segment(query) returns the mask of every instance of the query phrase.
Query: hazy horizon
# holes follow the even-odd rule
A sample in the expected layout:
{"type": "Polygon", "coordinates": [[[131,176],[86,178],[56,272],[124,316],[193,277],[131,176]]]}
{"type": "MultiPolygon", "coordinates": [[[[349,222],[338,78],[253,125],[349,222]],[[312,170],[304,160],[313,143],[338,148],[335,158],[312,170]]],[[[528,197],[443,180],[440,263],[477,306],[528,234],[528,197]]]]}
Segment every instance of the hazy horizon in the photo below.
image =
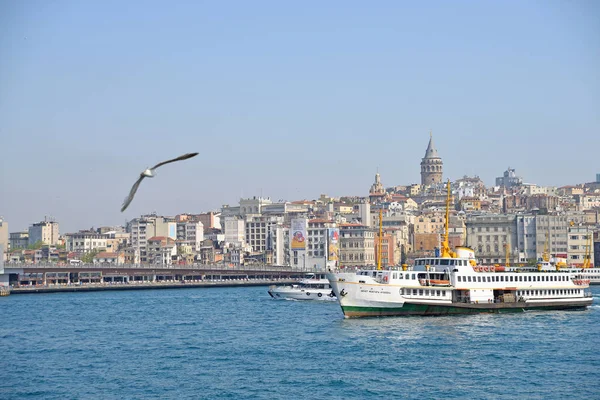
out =
{"type": "Polygon", "coordinates": [[[152,211],[166,215],[215,211],[225,204],[236,205],[240,197],[260,196],[286,200],[317,199],[322,192],[332,196],[366,196],[378,170],[386,187],[420,182],[420,164],[432,129],[435,146],[444,163],[444,179],[478,175],[489,187],[510,165],[524,181],[546,186],[561,186],[594,181],[599,169],[600,134],[600,3],[592,1],[506,2],[379,2],[372,4],[349,1],[286,3],[273,1],[213,3],[143,1],[90,3],[72,1],[42,2],[0,2],[0,136],[3,149],[0,164],[0,213],[13,233],[51,216],[59,222],[61,233],[120,223],[152,211]],[[121,214],[120,205],[143,168],[193,150],[201,153],[198,157],[159,169],[156,178],[144,181],[129,208],[121,214]]]}

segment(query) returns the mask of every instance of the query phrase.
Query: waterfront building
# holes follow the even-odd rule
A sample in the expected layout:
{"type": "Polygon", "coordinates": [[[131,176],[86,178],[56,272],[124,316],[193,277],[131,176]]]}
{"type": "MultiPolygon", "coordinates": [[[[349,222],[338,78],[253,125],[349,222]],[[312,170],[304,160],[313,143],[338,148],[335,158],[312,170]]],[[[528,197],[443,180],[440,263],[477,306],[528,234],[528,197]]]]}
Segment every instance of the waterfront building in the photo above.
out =
{"type": "Polygon", "coordinates": [[[587,226],[572,226],[568,228],[568,234],[567,238],[568,248],[567,262],[569,267],[581,267],[584,263],[587,254],[589,258],[590,265],[594,267],[595,263],[593,244],[593,232],[591,228],[587,226]]]}
{"type": "Polygon", "coordinates": [[[318,270],[323,270],[329,267],[335,267],[338,255],[338,243],[331,243],[331,230],[338,230],[336,242],[339,240],[339,231],[336,223],[330,220],[322,219],[309,219],[307,225],[307,244],[305,265],[318,270]],[[335,246],[335,253],[331,254],[329,250],[332,249],[331,245],[335,246]]]}
{"type": "Polygon", "coordinates": [[[106,252],[117,252],[122,249],[126,248],[130,244],[131,238],[131,234],[127,232],[121,231],[106,231],[103,233],[106,238],[106,252]]]}
{"type": "Polygon", "coordinates": [[[107,250],[107,236],[94,231],[78,231],[80,232],[67,234],[65,236],[65,244],[66,250],[70,252],[83,253],[99,250],[107,250]]]}
{"type": "Polygon", "coordinates": [[[9,234],[9,249],[12,250],[21,248],[22,249],[27,248],[29,241],[29,235],[28,231],[23,231],[21,232],[13,232],[9,234]]]}
{"type": "Polygon", "coordinates": [[[361,224],[347,223],[345,224],[340,224],[340,264],[343,266],[358,266],[375,265],[375,256],[374,245],[375,231],[367,226],[361,224]]]}
{"type": "Polygon", "coordinates": [[[157,265],[172,265],[173,261],[177,259],[177,250],[175,240],[169,237],[163,236],[155,236],[147,239],[147,263],[157,265]]]}
{"type": "Polygon", "coordinates": [[[4,251],[0,252],[0,258],[4,258],[4,252],[8,251],[9,249],[9,233],[8,222],[5,221],[1,215],[0,218],[0,247],[1,245],[3,250],[4,251]]]}
{"type": "Polygon", "coordinates": [[[177,237],[176,237],[178,244],[185,245],[190,245],[194,252],[200,251],[201,243],[204,239],[204,230],[202,222],[198,221],[188,221],[184,222],[176,222],[177,230],[177,237]]]}
{"type": "Polygon", "coordinates": [[[148,238],[156,236],[161,236],[168,237],[174,240],[177,240],[177,224],[174,218],[158,216],[155,214],[148,214],[132,220],[127,224],[127,230],[131,235],[131,246],[136,250],[135,255],[135,263],[148,263],[151,261],[148,255],[147,242],[148,238]]]}
{"type": "Polygon", "coordinates": [[[245,247],[245,221],[241,217],[232,215],[224,218],[223,223],[224,230],[225,244],[231,244],[236,247],[245,247]]]}
{"type": "Polygon", "coordinates": [[[41,244],[55,245],[58,243],[59,237],[59,223],[55,221],[50,221],[46,220],[38,223],[34,223],[28,230],[29,236],[29,245],[39,242],[43,243],[41,244]]]}
{"type": "Polygon", "coordinates": [[[584,221],[585,217],[582,213],[540,214],[492,214],[467,217],[467,246],[473,248],[483,264],[489,265],[505,262],[507,251],[510,263],[534,263],[545,256],[550,257],[554,256],[563,258],[567,258],[567,243],[568,227],[584,221]]]}
{"type": "Polygon", "coordinates": [[[436,150],[433,141],[431,133],[429,143],[424,156],[421,162],[421,185],[431,185],[438,184],[442,182],[443,167],[443,163],[436,150]]]}
{"type": "MultiPolygon", "coordinates": [[[[267,241],[268,233],[272,227],[284,222],[284,216],[270,216],[250,215],[246,215],[245,222],[245,242],[251,246],[253,253],[264,253],[267,249],[268,245],[267,241]]],[[[251,207],[247,205],[243,207],[251,207]]]]}
{"type": "Polygon", "coordinates": [[[270,249],[272,253],[272,265],[287,266],[291,265],[290,236],[290,227],[286,224],[278,224],[271,227],[269,236],[270,240],[270,249]]]}
{"type": "Polygon", "coordinates": [[[398,255],[396,251],[397,247],[395,237],[392,233],[387,230],[384,230],[381,239],[377,233],[374,238],[375,254],[375,263],[377,266],[380,252],[379,247],[381,242],[381,268],[386,267],[393,266],[399,263],[400,259],[396,256],[398,255]]]}
{"type": "MultiPolygon", "coordinates": [[[[488,265],[496,264],[500,263],[504,264],[506,256],[506,248],[508,247],[512,259],[508,260],[512,263],[519,259],[517,242],[518,234],[515,224],[516,215],[492,214],[486,215],[468,216],[466,222],[466,245],[474,250],[476,255],[480,259],[481,264],[488,265]]],[[[527,235],[533,234],[534,230],[530,228],[529,224],[523,224],[522,229],[525,229],[527,235]]]]}
{"type": "Polygon", "coordinates": [[[536,253],[536,257],[538,260],[543,258],[544,253],[547,251],[550,256],[556,256],[562,258],[566,258],[568,253],[568,228],[583,222],[586,217],[581,213],[570,213],[568,214],[562,213],[560,214],[535,215],[535,238],[537,246],[536,253]]]}

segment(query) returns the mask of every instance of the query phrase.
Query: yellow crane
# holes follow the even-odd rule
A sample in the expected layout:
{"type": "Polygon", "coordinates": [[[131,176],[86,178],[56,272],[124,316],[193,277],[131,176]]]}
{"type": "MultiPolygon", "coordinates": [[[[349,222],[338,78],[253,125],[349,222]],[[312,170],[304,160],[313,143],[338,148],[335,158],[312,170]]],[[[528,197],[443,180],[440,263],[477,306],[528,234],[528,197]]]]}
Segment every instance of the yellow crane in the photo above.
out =
{"type": "Polygon", "coordinates": [[[505,267],[510,267],[510,247],[508,243],[506,243],[504,244],[505,252],[505,267]]]}
{"type": "Polygon", "coordinates": [[[382,232],[382,210],[380,207],[379,214],[379,234],[378,247],[377,270],[381,270],[381,258],[382,250],[381,252],[383,239],[382,232]]]}
{"type": "Polygon", "coordinates": [[[544,250],[542,254],[542,257],[543,261],[548,262],[550,258],[549,257],[549,235],[550,234],[546,233],[546,240],[544,246],[544,250]]]}
{"type": "Polygon", "coordinates": [[[441,258],[456,258],[456,253],[451,250],[449,244],[449,213],[451,198],[451,190],[450,181],[448,178],[447,187],[446,212],[445,221],[445,226],[444,239],[441,245],[441,258]]]}
{"type": "Polygon", "coordinates": [[[588,232],[588,234],[586,237],[585,253],[584,257],[583,268],[590,268],[591,251],[592,235],[592,233],[588,232]]]}

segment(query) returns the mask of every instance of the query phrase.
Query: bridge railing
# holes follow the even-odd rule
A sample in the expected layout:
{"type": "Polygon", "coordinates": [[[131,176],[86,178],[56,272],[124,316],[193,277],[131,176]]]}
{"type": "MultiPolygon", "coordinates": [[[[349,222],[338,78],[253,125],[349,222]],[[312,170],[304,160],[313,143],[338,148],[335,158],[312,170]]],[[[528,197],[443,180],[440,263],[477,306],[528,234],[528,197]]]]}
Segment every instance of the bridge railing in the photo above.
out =
{"type": "Polygon", "coordinates": [[[271,271],[308,272],[318,272],[322,273],[327,272],[323,269],[305,268],[296,268],[289,266],[281,266],[260,264],[246,265],[204,264],[126,264],[104,263],[58,264],[60,263],[5,263],[4,268],[13,268],[28,269],[32,268],[57,270],[62,269],[66,270],[73,269],[89,269],[91,270],[101,268],[130,269],[152,269],[205,270],[238,271],[271,271]]]}

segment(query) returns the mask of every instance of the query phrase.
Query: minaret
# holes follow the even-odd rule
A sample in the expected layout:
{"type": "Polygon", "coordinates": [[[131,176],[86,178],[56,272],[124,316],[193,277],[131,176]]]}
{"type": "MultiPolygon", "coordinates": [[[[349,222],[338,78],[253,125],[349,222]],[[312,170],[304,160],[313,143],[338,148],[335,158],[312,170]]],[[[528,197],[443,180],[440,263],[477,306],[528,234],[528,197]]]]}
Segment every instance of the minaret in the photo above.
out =
{"type": "Polygon", "coordinates": [[[440,183],[442,182],[443,166],[442,159],[438,155],[437,151],[434,146],[432,137],[432,133],[430,131],[430,138],[428,146],[424,157],[421,162],[421,185],[430,185],[440,183]]]}

